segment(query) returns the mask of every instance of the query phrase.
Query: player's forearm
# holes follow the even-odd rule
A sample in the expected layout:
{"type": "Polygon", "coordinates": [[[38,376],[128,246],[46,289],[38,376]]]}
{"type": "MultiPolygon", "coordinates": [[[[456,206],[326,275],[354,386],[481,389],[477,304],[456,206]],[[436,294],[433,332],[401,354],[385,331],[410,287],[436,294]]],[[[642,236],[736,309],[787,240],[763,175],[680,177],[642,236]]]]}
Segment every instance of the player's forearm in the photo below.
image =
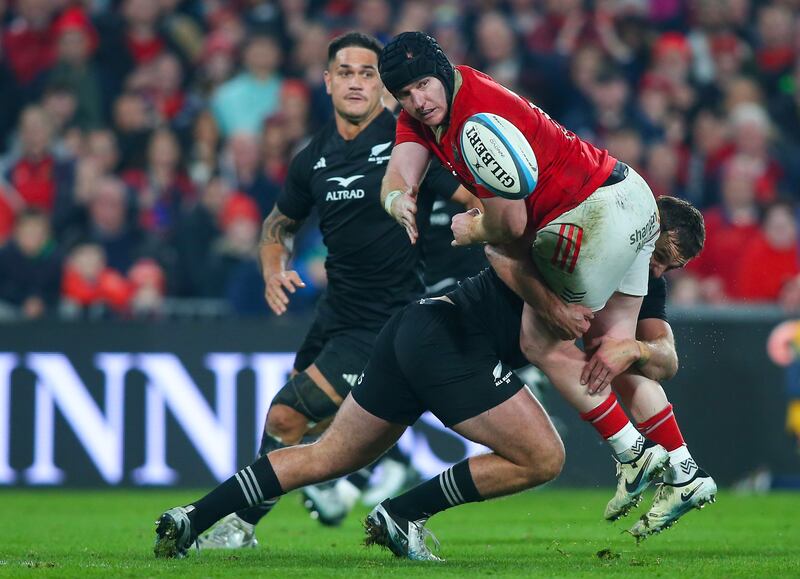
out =
{"type": "Polygon", "coordinates": [[[390,195],[394,198],[389,201],[392,202],[397,197],[408,189],[409,187],[405,180],[399,172],[392,170],[387,170],[382,180],[380,197],[381,205],[389,212],[390,212],[387,208],[387,200],[390,195]]]}
{"type": "Polygon", "coordinates": [[[639,373],[652,380],[659,382],[665,381],[671,379],[677,372],[679,364],[677,354],[671,340],[666,337],[653,340],[637,340],[637,344],[639,351],[638,357],[634,364],[639,373]]]}
{"type": "Polygon", "coordinates": [[[500,222],[489,217],[484,213],[472,219],[469,230],[469,242],[473,244],[484,243],[499,245],[510,243],[515,239],[513,233],[500,222]]]}
{"type": "Polygon", "coordinates": [[[387,197],[395,191],[406,192],[412,187],[421,183],[427,169],[430,157],[430,153],[426,147],[414,142],[405,142],[397,145],[393,148],[392,153],[382,180],[380,200],[385,209],[387,197]]]}
{"type": "Polygon", "coordinates": [[[267,244],[261,243],[259,247],[259,258],[261,269],[266,277],[286,270],[290,256],[290,252],[283,244],[277,243],[271,243],[267,244]]]}
{"type": "Polygon", "coordinates": [[[527,303],[538,310],[544,310],[553,299],[560,299],[544,283],[539,272],[521,248],[526,247],[526,242],[519,242],[512,245],[497,247],[492,244],[486,246],[485,253],[492,267],[504,283],[527,303]]]}
{"type": "Polygon", "coordinates": [[[263,222],[259,247],[259,262],[265,277],[285,270],[293,248],[294,234],[299,228],[300,223],[289,218],[280,212],[276,207],[263,222]]]}
{"type": "Polygon", "coordinates": [[[488,243],[496,245],[509,244],[521,238],[526,233],[527,214],[524,202],[520,200],[510,200],[497,197],[484,199],[484,213],[472,220],[468,234],[471,243],[488,243]]]}
{"type": "Polygon", "coordinates": [[[381,205],[388,214],[392,216],[392,205],[397,198],[405,192],[408,188],[405,181],[401,178],[387,178],[388,174],[381,183],[381,205]]]}

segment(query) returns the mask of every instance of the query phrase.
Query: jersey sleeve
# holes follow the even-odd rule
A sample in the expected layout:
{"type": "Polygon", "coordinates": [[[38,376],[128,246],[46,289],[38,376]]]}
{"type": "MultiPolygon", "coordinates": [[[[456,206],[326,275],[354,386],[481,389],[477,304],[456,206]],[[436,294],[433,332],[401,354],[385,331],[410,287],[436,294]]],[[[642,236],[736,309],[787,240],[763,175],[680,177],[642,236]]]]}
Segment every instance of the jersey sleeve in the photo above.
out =
{"type": "Polygon", "coordinates": [[[311,172],[308,161],[309,157],[307,153],[308,148],[298,153],[290,163],[286,180],[283,188],[276,202],[277,209],[292,220],[299,221],[305,219],[310,213],[313,206],[313,197],[310,185],[310,176],[311,172]]]}
{"type": "Polygon", "coordinates": [[[656,318],[668,322],[666,311],[667,283],[663,276],[658,278],[650,276],[648,284],[648,292],[643,300],[638,318],[639,320],[656,318]]]}
{"type": "Polygon", "coordinates": [[[422,125],[414,119],[403,109],[397,119],[395,145],[406,142],[415,142],[431,150],[429,144],[424,132],[422,125]]]}
{"type": "Polygon", "coordinates": [[[498,196],[483,186],[477,183],[471,188],[471,192],[477,197],[481,199],[486,199],[496,197],[498,196]]]}

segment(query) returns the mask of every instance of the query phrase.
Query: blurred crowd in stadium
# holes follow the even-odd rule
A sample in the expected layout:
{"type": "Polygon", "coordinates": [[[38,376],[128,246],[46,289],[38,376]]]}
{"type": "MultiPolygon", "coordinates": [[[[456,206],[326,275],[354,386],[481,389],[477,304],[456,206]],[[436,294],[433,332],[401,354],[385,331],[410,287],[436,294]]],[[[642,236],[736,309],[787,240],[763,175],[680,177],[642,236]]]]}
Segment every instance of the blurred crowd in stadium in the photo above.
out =
{"type": "MultiPolygon", "coordinates": [[[[268,315],[256,258],[260,226],[281,187],[291,157],[332,114],[323,79],[328,41],[337,34],[354,28],[385,40],[404,30],[426,30],[436,37],[454,62],[472,65],[535,102],[570,129],[638,169],[657,193],[684,197],[704,210],[708,234],[705,252],[673,281],[672,300],[681,303],[773,302],[791,310],[800,308],[797,202],[800,198],[800,24],[797,0],[471,0],[228,0],[0,0],[0,298],[9,316],[160,316],[172,298],[214,298],[241,315],[268,315]]],[[[323,245],[313,222],[298,241],[296,267],[309,286],[291,308],[306,311],[325,283],[323,245]]]]}

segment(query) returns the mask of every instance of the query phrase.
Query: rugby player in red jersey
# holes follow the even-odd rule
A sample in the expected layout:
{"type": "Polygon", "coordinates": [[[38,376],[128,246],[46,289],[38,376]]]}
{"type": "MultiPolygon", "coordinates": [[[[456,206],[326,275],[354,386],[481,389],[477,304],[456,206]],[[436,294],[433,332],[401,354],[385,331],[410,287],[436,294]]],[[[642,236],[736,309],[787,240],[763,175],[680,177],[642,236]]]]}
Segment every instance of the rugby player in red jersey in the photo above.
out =
{"type": "MultiPolygon", "coordinates": [[[[648,286],[648,273],[655,250],[655,270],[678,254],[675,235],[661,227],[655,200],[649,186],[634,170],[571,133],[536,106],[468,66],[453,66],[434,39],[418,31],[399,35],[383,49],[378,66],[384,83],[404,108],[397,123],[396,143],[383,182],[381,199],[386,210],[405,227],[413,242],[417,236],[415,217],[416,188],[433,157],[449,168],[462,184],[483,201],[484,214],[473,210],[453,217],[454,245],[486,242],[498,248],[489,254],[499,276],[526,301],[519,340],[527,359],[543,370],[558,390],[608,442],[620,464],[617,494],[607,506],[605,517],[613,521],[636,505],[645,487],[669,463],[668,477],[705,484],[709,499],[716,490],[713,480],[698,469],[684,444],[671,444],[669,453],[657,443],[683,441],[670,406],[659,406],[658,383],[621,380],[618,388],[637,418],[650,411],[643,425],[657,424],[665,438],[648,431],[648,441],[633,427],[609,386],[627,368],[610,362],[602,345],[635,339],[637,315],[648,286]],[[501,198],[478,183],[464,161],[459,138],[466,119],[478,113],[496,113],[517,127],[528,141],[538,163],[538,182],[525,200],[501,198]],[[581,351],[573,340],[582,336],[588,353],[581,351]],[[511,258],[512,267],[500,258],[511,258]]],[[[687,204],[675,208],[680,221],[690,222],[693,208],[687,204]]],[[[651,353],[640,345],[639,359],[646,361],[651,353]]]]}

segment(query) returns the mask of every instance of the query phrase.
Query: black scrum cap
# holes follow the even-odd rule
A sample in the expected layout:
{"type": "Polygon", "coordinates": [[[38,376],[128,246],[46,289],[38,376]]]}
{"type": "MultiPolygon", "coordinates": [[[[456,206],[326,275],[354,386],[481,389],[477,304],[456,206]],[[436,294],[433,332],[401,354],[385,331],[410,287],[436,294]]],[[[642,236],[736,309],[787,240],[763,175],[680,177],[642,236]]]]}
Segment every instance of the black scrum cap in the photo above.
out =
{"type": "Polygon", "coordinates": [[[390,93],[395,94],[406,85],[427,76],[435,76],[443,83],[448,97],[448,102],[451,101],[454,89],[454,68],[436,40],[423,32],[404,32],[393,39],[383,48],[379,60],[379,71],[383,82],[390,93]]]}

